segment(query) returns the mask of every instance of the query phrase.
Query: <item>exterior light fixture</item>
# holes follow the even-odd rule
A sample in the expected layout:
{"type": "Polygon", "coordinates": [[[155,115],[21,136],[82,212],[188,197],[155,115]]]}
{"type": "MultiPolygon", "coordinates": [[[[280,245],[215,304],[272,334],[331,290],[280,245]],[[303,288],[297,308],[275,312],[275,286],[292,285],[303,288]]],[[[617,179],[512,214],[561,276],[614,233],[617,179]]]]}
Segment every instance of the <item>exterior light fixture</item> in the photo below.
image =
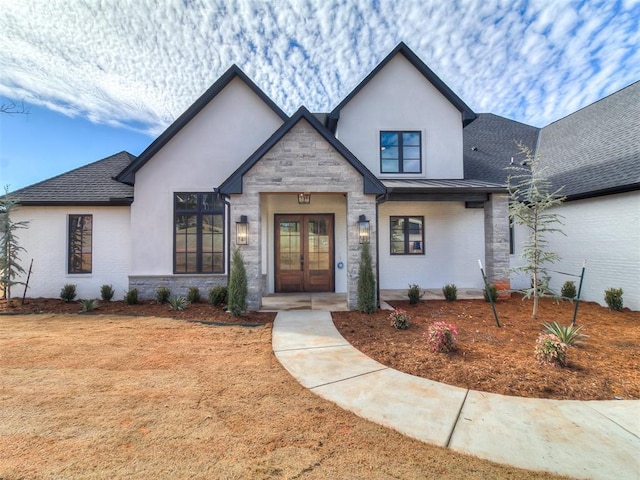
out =
{"type": "Polygon", "coordinates": [[[360,244],[368,243],[370,238],[370,224],[369,220],[367,220],[365,215],[360,215],[358,223],[359,231],[359,240],[360,244]]]}
{"type": "Polygon", "coordinates": [[[298,203],[301,204],[310,204],[310,193],[306,192],[304,193],[299,193],[298,196],[298,203]]]}
{"type": "Polygon", "coordinates": [[[248,220],[246,215],[242,215],[239,222],[236,222],[236,244],[241,245],[248,245],[248,220]]]}

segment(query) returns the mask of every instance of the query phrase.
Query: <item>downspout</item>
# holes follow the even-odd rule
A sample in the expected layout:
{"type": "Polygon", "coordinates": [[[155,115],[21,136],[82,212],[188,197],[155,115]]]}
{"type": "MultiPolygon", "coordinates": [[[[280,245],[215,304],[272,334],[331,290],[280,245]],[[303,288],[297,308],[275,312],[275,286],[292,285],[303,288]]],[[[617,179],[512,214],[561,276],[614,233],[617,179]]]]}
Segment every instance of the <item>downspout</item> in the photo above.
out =
{"type": "Polygon", "coordinates": [[[230,262],[231,254],[230,250],[231,246],[231,226],[230,203],[227,195],[220,193],[218,187],[214,187],[213,190],[216,195],[217,195],[218,199],[224,203],[226,207],[225,209],[226,213],[226,229],[227,233],[226,244],[226,248],[225,269],[227,276],[227,282],[229,277],[230,269],[230,262]]]}
{"type": "Polygon", "coordinates": [[[380,308],[381,304],[380,293],[380,282],[379,251],[379,205],[386,202],[388,199],[388,193],[386,193],[376,197],[376,286],[377,308],[380,308]]]}

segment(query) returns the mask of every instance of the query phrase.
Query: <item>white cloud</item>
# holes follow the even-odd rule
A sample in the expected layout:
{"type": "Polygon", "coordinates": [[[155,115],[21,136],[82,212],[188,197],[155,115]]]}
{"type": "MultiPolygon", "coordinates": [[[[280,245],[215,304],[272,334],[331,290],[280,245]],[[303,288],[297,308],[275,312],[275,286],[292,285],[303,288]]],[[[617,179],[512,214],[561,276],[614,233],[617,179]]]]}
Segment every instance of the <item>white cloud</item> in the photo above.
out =
{"type": "Polygon", "coordinates": [[[0,94],[46,106],[71,115],[82,115],[96,122],[120,125],[145,125],[155,134],[178,116],[234,62],[244,70],[274,101],[290,114],[302,103],[313,111],[329,111],[400,41],[405,41],[465,102],[478,111],[489,111],[536,125],[546,124],[635,81],[640,71],[640,13],[637,2],[623,1],[623,12],[605,2],[588,1],[579,7],[569,3],[550,3],[546,1],[466,0],[459,2],[408,0],[370,2],[363,0],[224,1],[123,0],[98,3],[78,0],[44,2],[0,0],[0,94]]]}

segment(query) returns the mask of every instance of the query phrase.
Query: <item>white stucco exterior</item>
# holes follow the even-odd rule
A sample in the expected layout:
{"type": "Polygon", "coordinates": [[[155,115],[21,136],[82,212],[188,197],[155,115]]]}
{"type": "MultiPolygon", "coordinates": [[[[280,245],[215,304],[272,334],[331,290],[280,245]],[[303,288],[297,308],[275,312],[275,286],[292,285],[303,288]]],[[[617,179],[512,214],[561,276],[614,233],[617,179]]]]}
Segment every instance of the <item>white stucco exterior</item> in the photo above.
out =
{"type": "MultiPolygon", "coordinates": [[[[121,299],[128,288],[128,276],[130,268],[130,220],[129,207],[34,207],[20,206],[11,217],[15,222],[29,221],[28,229],[16,232],[21,245],[27,251],[20,254],[22,267],[28,271],[30,261],[33,259],[33,268],[29,282],[28,296],[33,298],[40,297],[57,298],[62,287],[67,283],[76,284],[77,299],[100,298],[100,286],[110,283],[115,291],[114,299],[121,299]],[[93,218],[92,245],[92,274],[67,274],[68,232],[68,216],[72,214],[91,214],[93,218]]],[[[12,288],[12,297],[21,297],[24,289],[23,285],[12,288]]],[[[26,275],[19,280],[26,281],[26,275]]]]}
{"type": "MultiPolygon", "coordinates": [[[[555,233],[547,236],[549,243],[549,251],[559,254],[562,260],[548,267],[551,270],[579,275],[582,268],[583,260],[587,260],[585,276],[581,296],[583,300],[596,302],[605,306],[604,291],[610,288],[623,288],[624,306],[640,311],[640,192],[627,193],[566,202],[554,211],[564,217],[562,229],[565,235],[555,233]]],[[[550,287],[558,293],[566,280],[574,280],[577,288],[580,279],[552,272],[550,287]]],[[[518,257],[526,234],[524,228],[518,227],[515,235],[517,252],[512,258],[512,266],[522,262],[518,257]]],[[[525,288],[529,279],[518,276],[518,283],[512,283],[513,288],[525,288]]]]}
{"type": "Polygon", "coordinates": [[[379,206],[379,239],[380,289],[406,289],[409,284],[416,284],[423,288],[440,288],[446,284],[453,283],[459,288],[482,288],[483,282],[476,260],[480,259],[484,262],[484,209],[466,209],[463,202],[387,202],[379,206]],[[425,255],[390,255],[390,216],[424,216],[425,255]]]}
{"type": "Polygon", "coordinates": [[[132,250],[132,275],[167,275],[173,273],[173,196],[175,192],[209,192],[218,186],[242,164],[284,121],[237,76],[136,173],[134,201],[131,214],[132,250]]]}
{"type": "Polygon", "coordinates": [[[463,137],[461,112],[455,107],[402,55],[396,55],[341,111],[336,135],[370,171],[381,178],[402,178],[463,179],[463,137]],[[405,130],[422,132],[422,173],[397,175],[380,173],[380,134],[382,130],[396,131],[405,130]]]}

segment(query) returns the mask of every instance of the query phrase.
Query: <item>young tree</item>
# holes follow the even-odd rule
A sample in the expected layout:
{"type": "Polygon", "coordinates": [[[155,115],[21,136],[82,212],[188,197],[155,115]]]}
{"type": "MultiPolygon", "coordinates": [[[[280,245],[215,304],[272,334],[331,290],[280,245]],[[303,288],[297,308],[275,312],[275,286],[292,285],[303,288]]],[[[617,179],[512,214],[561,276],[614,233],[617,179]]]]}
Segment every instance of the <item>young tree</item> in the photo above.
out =
{"type": "Polygon", "coordinates": [[[512,270],[527,273],[531,278],[531,288],[523,290],[527,299],[533,296],[533,305],[532,318],[536,320],[538,309],[538,299],[547,293],[549,276],[546,265],[557,261],[560,257],[555,253],[548,251],[548,244],[547,235],[556,232],[564,233],[560,228],[562,216],[547,210],[561,205],[565,198],[560,195],[562,188],[551,192],[551,184],[545,175],[545,168],[540,165],[540,158],[524,145],[518,144],[525,158],[520,166],[514,165],[508,168],[512,173],[506,178],[510,197],[509,212],[513,224],[522,225],[527,229],[528,233],[521,256],[525,264],[512,270]]]}
{"type": "Polygon", "coordinates": [[[236,247],[233,253],[232,260],[232,266],[228,286],[228,300],[227,307],[234,317],[239,317],[247,308],[247,296],[248,292],[247,277],[243,259],[240,249],[236,247]]]}
{"type": "Polygon", "coordinates": [[[359,267],[359,274],[357,286],[358,300],[358,311],[365,313],[373,313],[376,309],[376,297],[375,278],[372,266],[372,260],[370,252],[370,246],[368,242],[362,245],[361,256],[359,267]]]}
{"type": "Polygon", "coordinates": [[[28,228],[28,221],[14,222],[11,217],[12,212],[14,211],[17,204],[16,200],[9,195],[9,185],[5,187],[5,193],[0,199],[0,288],[3,292],[4,296],[7,300],[11,300],[11,286],[19,284],[24,284],[24,282],[18,282],[14,279],[20,274],[24,274],[25,270],[20,264],[19,253],[27,251],[19,244],[19,240],[16,234],[16,230],[28,228]]]}

